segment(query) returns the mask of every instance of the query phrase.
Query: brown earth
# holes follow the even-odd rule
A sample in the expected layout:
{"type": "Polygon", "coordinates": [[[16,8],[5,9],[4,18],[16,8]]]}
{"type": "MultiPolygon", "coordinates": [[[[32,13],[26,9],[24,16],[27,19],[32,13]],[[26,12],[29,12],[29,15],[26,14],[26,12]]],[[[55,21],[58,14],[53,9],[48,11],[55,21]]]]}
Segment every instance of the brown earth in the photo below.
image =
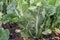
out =
{"type": "MultiPolygon", "coordinates": [[[[23,40],[23,38],[22,38],[20,33],[16,33],[15,31],[16,29],[20,29],[21,28],[17,25],[19,24],[13,23],[15,24],[10,24],[6,23],[8,24],[2,24],[2,25],[4,29],[9,29],[10,33],[9,38],[9,40],[23,40]]],[[[32,39],[35,40],[60,40],[60,35],[55,35],[57,34],[53,33],[49,35],[45,35],[40,39],[32,39]]]]}
{"type": "Polygon", "coordinates": [[[57,34],[53,33],[49,35],[44,35],[41,40],[60,40],[60,35],[55,35],[57,34]]]}
{"type": "Polygon", "coordinates": [[[16,33],[15,31],[16,29],[20,29],[20,28],[16,23],[12,24],[7,24],[9,23],[5,24],[2,24],[2,25],[4,29],[8,29],[10,31],[9,40],[23,40],[20,33],[16,33]]]}

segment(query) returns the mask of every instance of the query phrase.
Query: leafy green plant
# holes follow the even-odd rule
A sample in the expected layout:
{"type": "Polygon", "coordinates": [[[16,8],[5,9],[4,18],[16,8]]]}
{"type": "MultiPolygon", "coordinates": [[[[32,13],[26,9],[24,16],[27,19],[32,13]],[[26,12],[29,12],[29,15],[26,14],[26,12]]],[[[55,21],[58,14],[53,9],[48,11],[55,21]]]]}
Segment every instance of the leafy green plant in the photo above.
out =
{"type": "Polygon", "coordinates": [[[12,23],[17,22],[20,26],[22,29],[21,28],[21,33],[22,37],[28,37],[33,39],[34,38],[41,38],[43,34],[44,35],[47,35],[52,33],[53,31],[54,33],[55,28],[59,28],[60,20],[59,22],[60,18],[60,14],[59,16],[60,12],[59,13],[60,9],[59,3],[60,4],[58,1],[60,0],[18,0],[20,1],[16,0],[11,0],[13,1],[9,4],[7,6],[5,10],[7,9],[6,13],[8,14],[4,14],[2,20],[3,23],[8,23],[8,22],[12,23]],[[46,31],[47,30],[49,31],[46,31]]]}
{"type": "Polygon", "coordinates": [[[5,31],[2,27],[2,15],[3,15],[0,11],[0,40],[8,40],[9,38],[9,30],[5,29],[5,31]]]}
{"type": "Polygon", "coordinates": [[[6,29],[5,31],[4,29],[0,27],[0,40],[8,40],[9,38],[9,31],[6,29]]]}
{"type": "Polygon", "coordinates": [[[10,33],[8,29],[5,29],[5,31],[2,27],[2,20],[3,12],[2,14],[3,6],[3,0],[0,0],[0,40],[8,40],[9,39],[9,35],[10,33]]]}

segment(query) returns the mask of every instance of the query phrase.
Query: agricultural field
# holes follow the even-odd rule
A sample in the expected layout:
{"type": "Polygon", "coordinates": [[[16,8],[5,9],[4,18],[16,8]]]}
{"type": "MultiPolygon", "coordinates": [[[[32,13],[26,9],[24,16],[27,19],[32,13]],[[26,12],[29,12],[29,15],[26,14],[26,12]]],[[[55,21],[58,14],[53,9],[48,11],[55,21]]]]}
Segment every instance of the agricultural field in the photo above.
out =
{"type": "Polygon", "coordinates": [[[0,0],[0,40],[60,40],[60,0],[0,0]]]}

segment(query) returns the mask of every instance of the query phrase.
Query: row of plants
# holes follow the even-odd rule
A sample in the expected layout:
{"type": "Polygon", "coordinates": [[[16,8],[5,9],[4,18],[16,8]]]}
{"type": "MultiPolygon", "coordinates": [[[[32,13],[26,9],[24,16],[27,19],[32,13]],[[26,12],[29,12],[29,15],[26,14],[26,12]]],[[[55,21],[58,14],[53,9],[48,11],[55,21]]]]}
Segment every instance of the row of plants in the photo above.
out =
{"type": "MultiPolygon", "coordinates": [[[[0,3],[0,18],[1,24],[0,25],[1,27],[2,23],[4,24],[9,23],[14,24],[12,23],[17,23],[20,27],[21,28],[20,31],[21,35],[23,38],[26,37],[30,39],[31,40],[33,40],[35,38],[40,39],[38,38],[42,38],[43,35],[48,35],[53,33],[60,34],[60,2],[59,4],[60,1],[58,0],[1,0],[0,3]]],[[[0,32],[1,30],[0,37],[1,39],[0,40],[5,40],[6,39],[7,40],[8,40],[9,36],[8,38],[9,34],[9,31],[8,30],[4,30],[2,27],[1,29],[0,32]],[[7,38],[3,39],[5,36],[7,38]],[[4,35],[3,36],[3,34],[4,34],[4,35]],[[8,34],[8,35],[7,36],[7,34],[8,34]]]]}

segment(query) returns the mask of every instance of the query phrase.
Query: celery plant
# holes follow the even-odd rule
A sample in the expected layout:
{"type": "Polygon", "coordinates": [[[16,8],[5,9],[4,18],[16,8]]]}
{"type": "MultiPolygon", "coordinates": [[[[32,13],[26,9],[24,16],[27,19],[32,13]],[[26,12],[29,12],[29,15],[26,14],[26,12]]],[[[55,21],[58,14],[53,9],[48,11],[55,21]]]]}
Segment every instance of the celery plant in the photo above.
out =
{"type": "Polygon", "coordinates": [[[2,21],[4,22],[2,23],[13,22],[11,23],[17,22],[20,26],[22,29],[21,28],[21,33],[22,37],[28,37],[33,39],[34,38],[41,38],[43,34],[44,35],[47,35],[52,33],[55,29],[56,28],[58,27],[59,29],[60,20],[59,22],[60,18],[59,20],[60,17],[59,12],[60,14],[59,10],[60,10],[59,4],[60,4],[58,1],[60,0],[14,0],[9,4],[8,4],[6,8],[7,9],[6,13],[7,11],[7,14],[3,15],[2,21]]]}

